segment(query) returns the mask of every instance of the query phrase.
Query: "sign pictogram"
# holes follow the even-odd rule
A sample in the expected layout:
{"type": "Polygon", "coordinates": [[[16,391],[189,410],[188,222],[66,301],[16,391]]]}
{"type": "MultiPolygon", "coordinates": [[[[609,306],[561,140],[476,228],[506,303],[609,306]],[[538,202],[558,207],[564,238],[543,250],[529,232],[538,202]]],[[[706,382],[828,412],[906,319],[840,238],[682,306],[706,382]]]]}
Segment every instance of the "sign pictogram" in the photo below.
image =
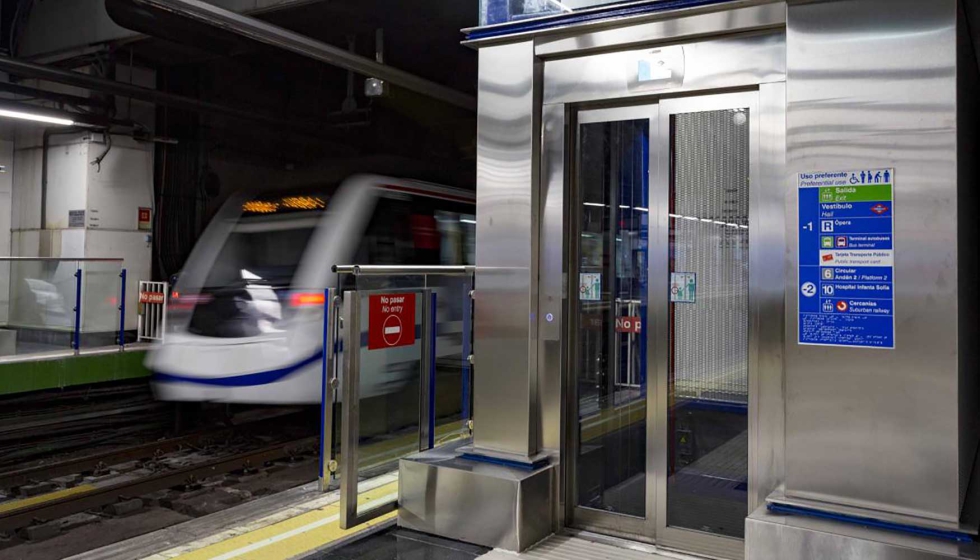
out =
{"type": "Polygon", "coordinates": [[[878,215],[882,215],[888,212],[889,208],[888,206],[881,203],[877,203],[871,207],[871,211],[878,215]]]}
{"type": "Polygon", "coordinates": [[[836,305],[836,309],[840,312],[847,312],[849,308],[848,304],[846,301],[840,300],[842,301],[838,301],[836,305]]]}
{"type": "Polygon", "coordinates": [[[368,348],[371,350],[413,345],[415,341],[415,293],[396,293],[372,295],[369,298],[368,335],[368,348]]]}

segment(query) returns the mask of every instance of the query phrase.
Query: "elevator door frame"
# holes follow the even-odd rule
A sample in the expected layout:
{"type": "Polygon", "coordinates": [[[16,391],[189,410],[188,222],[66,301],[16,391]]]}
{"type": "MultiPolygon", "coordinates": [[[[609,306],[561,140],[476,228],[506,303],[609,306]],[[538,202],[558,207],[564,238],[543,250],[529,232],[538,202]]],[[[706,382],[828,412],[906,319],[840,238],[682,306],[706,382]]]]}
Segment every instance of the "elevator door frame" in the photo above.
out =
{"type": "MultiPolygon", "coordinates": [[[[656,465],[654,449],[656,435],[655,424],[657,412],[657,400],[647,357],[647,386],[645,420],[646,426],[646,455],[644,463],[645,483],[645,516],[641,518],[617,513],[606,512],[578,506],[576,476],[575,468],[570,468],[566,471],[570,519],[575,519],[578,527],[620,536],[651,540],[656,531],[657,511],[657,480],[651,477],[656,465]]],[[[576,155],[570,158],[568,186],[565,199],[569,201],[569,239],[579,239],[581,232],[574,214],[582,205],[581,192],[576,180],[581,137],[579,130],[580,125],[637,120],[647,120],[649,148],[647,165],[648,185],[658,176],[655,168],[662,163],[654,149],[658,143],[660,108],[657,102],[612,108],[584,108],[573,110],[572,126],[576,131],[569,135],[567,151],[576,155]]],[[[577,373],[574,369],[574,352],[579,347],[576,326],[578,322],[572,320],[572,308],[578,301],[576,291],[570,291],[568,320],[565,335],[569,348],[567,387],[568,403],[578,403],[577,373]]],[[[571,264],[581,261],[577,243],[569,243],[566,253],[567,267],[572,278],[577,278],[578,267],[571,264]]],[[[572,432],[567,442],[568,456],[573,462],[578,455],[578,439],[572,432]]],[[[566,421],[578,426],[578,407],[573,404],[566,421]]],[[[651,349],[651,331],[647,330],[647,348],[651,349]]],[[[646,297],[650,297],[649,283],[646,297]]]]}
{"type": "MultiPolygon", "coordinates": [[[[745,542],[741,539],[667,526],[667,359],[670,341],[667,335],[668,297],[668,204],[671,158],[670,117],[674,114],[749,107],[750,144],[749,237],[749,402],[748,406],[749,456],[747,514],[760,506],[781,475],[780,423],[761,424],[759,398],[767,404],[763,413],[772,420],[773,404],[782,404],[781,351],[775,350],[782,342],[782,318],[782,297],[777,302],[775,291],[782,281],[783,226],[781,184],[784,162],[785,83],[773,83],[731,93],[693,92],[682,97],[649,97],[621,106],[596,108],[595,104],[546,104],[543,112],[544,152],[553,156],[562,153],[561,163],[546,159],[542,168],[545,181],[564,183],[564,219],[570,240],[577,232],[574,213],[580,191],[575,183],[580,123],[650,118],[649,206],[650,212],[648,255],[647,371],[648,381],[647,414],[648,423],[647,492],[647,518],[642,520],[577,507],[574,483],[574,462],[577,455],[577,399],[571,349],[574,343],[571,320],[565,321],[564,398],[561,495],[559,516],[563,526],[653,543],[663,547],[730,558],[742,558],[745,542]],[[762,314],[780,324],[768,328],[762,325],[762,314]],[[760,348],[776,353],[760,363],[760,348]]],[[[573,243],[567,242],[563,267],[567,285],[576,286],[573,243]]],[[[567,298],[564,314],[571,319],[573,296],[567,298]]]]}

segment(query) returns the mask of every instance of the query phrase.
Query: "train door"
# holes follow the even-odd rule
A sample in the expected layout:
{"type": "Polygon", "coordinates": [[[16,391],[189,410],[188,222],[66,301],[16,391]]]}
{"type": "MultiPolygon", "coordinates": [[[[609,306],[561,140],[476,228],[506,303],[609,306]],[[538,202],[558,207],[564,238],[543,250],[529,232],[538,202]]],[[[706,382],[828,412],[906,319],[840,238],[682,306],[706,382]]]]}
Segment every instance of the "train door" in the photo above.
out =
{"type": "Polygon", "coordinates": [[[567,336],[566,499],[566,523],[573,527],[727,556],[738,555],[749,505],[749,374],[752,349],[749,277],[754,218],[751,201],[758,174],[759,136],[758,91],[663,100],[645,105],[616,108],[570,109],[567,266],[569,281],[567,336]]]}

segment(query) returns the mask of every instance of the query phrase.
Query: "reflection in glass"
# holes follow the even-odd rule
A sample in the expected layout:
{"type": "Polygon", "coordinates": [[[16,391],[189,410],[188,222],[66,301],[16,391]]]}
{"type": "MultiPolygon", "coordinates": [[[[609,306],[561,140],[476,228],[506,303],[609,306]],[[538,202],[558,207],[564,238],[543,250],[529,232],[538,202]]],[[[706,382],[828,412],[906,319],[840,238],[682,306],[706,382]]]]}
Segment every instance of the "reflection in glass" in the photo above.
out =
{"type": "Polygon", "coordinates": [[[431,376],[435,433],[432,440],[436,447],[458,440],[469,434],[463,429],[462,416],[464,337],[470,340],[472,325],[464,316],[473,284],[471,276],[434,276],[398,274],[352,276],[350,289],[361,291],[361,330],[359,402],[359,471],[363,476],[390,471],[400,458],[419,450],[420,386],[421,376],[431,376]],[[407,294],[413,300],[414,313],[413,344],[388,348],[371,348],[368,343],[371,316],[370,299],[383,294],[407,294]],[[422,365],[424,329],[429,326],[422,316],[427,297],[430,301],[434,294],[436,307],[436,337],[433,345],[435,372],[429,372],[428,364],[422,365]]]}
{"type": "Polygon", "coordinates": [[[503,23],[572,12],[579,10],[627,2],[630,0],[481,0],[481,26],[503,23]]]}
{"type": "Polygon", "coordinates": [[[75,320],[74,315],[78,262],[71,260],[46,260],[13,260],[0,263],[0,328],[0,356],[58,351],[70,349],[75,320]]]}
{"type": "Polygon", "coordinates": [[[646,346],[643,325],[647,307],[647,279],[649,120],[631,121],[585,124],[580,127],[578,178],[580,202],[574,213],[578,223],[578,294],[574,310],[575,353],[574,362],[578,399],[578,455],[575,468],[577,500],[579,506],[644,518],[646,509],[646,387],[646,346]]]}
{"type": "Polygon", "coordinates": [[[674,115],[671,120],[670,246],[669,259],[672,300],[669,306],[668,417],[668,450],[667,525],[743,538],[747,504],[748,439],[747,434],[748,379],[749,181],[749,129],[747,108],[674,115]],[[696,286],[686,286],[693,277],[696,286]]]}

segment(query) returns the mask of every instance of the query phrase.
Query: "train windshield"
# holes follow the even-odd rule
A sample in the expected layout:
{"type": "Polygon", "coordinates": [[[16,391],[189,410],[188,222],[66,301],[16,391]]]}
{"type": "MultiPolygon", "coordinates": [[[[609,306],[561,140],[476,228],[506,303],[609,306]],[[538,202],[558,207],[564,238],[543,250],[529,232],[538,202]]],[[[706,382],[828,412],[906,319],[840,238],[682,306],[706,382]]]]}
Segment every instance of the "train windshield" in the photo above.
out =
{"type": "Polygon", "coordinates": [[[245,223],[238,226],[228,237],[205,281],[204,289],[215,289],[251,285],[287,288],[290,284],[314,229],[313,224],[277,224],[275,228],[262,223],[252,224],[245,223]]]}
{"type": "Polygon", "coordinates": [[[302,218],[294,215],[289,217],[261,218],[243,217],[229,234],[204,282],[188,325],[188,331],[196,335],[226,338],[249,337],[279,331],[288,308],[290,293],[289,288],[316,225],[316,217],[302,218]]]}

